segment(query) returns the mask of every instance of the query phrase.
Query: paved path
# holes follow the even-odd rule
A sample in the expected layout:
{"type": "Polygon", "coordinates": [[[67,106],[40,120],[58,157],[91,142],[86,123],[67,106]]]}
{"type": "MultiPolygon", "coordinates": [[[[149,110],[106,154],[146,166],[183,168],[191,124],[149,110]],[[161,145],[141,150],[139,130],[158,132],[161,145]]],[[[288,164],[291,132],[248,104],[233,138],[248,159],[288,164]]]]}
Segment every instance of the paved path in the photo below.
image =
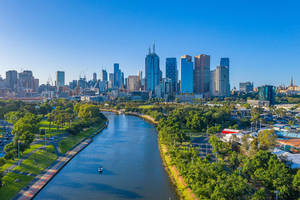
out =
{"type": "Polygon", "coordinates": [[[63,167],[65,165],[79,152],[83,149],[92,141],[92,137],[101,132],[107,125],[107,122],[106,125],[96,131],[87,138],[81,141],[76,147],[69,151],[64,155],[59,157],[53,164],[46,169],[39,175],[28,185],[19,192],[13,199],[16,200],[27,200],[31,199],[49,182],[63,167]]]}
{"type": "Polygon", "coordinates": [[[93,139],[86,139],[86,140],[77,146],[72,150],[66,153],[65,156],[60,156],[57,161],[52,167],[45,170],[42,174],[37,177],[37,181],[30,186],[25,192],[25,190],[21,190],[19,194],[20,194],[19,197],[18,197],[14,199],[23,200],[32,199],[39,191],[41,189],[50,181],[53,176],[79,152],[87,146],[92,140],[93,139]]]}
{"type": "Polygon", "coordinates": [[[11,172],[18,174],[26,175],[27,176],[31,176],[35,177],[36,175],[26,172],[23,172],[15,170],[11,170],[11,172]]]}
{"type": "MultiPolygon", "coordinates": [[[[20,164],[26,159],[27,159],[33,154],[39,150],[45,147],[40,147],[32,151],[22,158],[20,160],[20,164]]],[[[16,161],[16,162],[4,171],[4,175],[5,175],[9,172],[13,171],[17,171],[13,169],[18,166],[18,161],[16,161]]]]}

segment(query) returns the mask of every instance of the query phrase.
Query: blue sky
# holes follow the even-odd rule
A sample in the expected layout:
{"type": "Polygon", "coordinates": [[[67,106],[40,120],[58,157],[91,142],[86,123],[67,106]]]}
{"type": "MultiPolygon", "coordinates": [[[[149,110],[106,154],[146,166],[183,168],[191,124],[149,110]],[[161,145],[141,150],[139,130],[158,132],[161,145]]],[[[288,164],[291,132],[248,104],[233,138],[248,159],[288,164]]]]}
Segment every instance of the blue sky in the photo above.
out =
{"type": "Polygon", "coordinates": [[[53,82],[56,70],[66,70],[66,82],[77,78],[84,74],[91,79],[93,71],[99,73],[102,68],[112,71],[114,62],[118,62],[125,75],[136,74],[139,69],[144,70],[144,59],[149,47],[155,39],[157,53],[161,59],[161,69],[165,72],[165,57],[177,57],[179,63],[180,56],[186,54],[194,56],[202,53],[211,55],[211,70],[219,64],[220,57],[231,57],[231,85],[237,86],[239,82],[248,80],[253,81],[255,85],[270,84],[289,84],[291,75],[295,80],[296,84],[300,85],[300,17],[299,12],[300,2],[287,0],[283,1],[255,0],[209,0],[182,1],[168,0],[74,0],[19,0],[1,0],[0,5],[0,74],[4,77],[5,71],[9,69],[30,69],[44,84],[51,75],[53,82]]]}

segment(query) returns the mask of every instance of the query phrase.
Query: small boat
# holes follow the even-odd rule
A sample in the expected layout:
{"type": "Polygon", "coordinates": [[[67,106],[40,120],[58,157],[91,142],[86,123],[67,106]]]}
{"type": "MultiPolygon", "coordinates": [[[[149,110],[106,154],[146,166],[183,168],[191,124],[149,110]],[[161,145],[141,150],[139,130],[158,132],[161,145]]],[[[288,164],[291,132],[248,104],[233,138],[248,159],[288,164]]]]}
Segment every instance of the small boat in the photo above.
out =
{"type": "Polygon", "coordinates": [[[103,167],[101,166],[99,167],[98,168],[98,172],[101,173],[103,172],[103,167]]]}

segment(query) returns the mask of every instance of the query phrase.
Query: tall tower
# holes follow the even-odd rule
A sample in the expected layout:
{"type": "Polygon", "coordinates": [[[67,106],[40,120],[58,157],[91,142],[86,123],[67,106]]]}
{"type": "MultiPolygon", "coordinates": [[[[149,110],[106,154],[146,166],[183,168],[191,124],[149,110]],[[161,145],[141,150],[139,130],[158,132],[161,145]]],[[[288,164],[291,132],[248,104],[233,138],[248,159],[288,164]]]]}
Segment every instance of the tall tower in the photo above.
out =
{"type": "Polygon", "coordinates": [[[226,88],[227,86],[226,91],[227,89],[226,94],[228,94],[227,96],[229,95],[230,91],[230,72],[229,74],[230,66],[230,60],[228,57],[224,57],[220,59],[220,67],[222,68],[222,72],[226,73],[223,75],[227,78],[226,80],[228,79],[228,83],[226,82],[226,88]],[[227,69],[224,69],[225,68],[227,69]]]}
{"type": "Polygon", "coordinates": [[[153,53],[149,47],[149,52],[145,59],[145,88],[146,90],[154,92],[157,85],[158,86],[160,83],[161,73],[159,65],[159,57],[155,52],[155,44],[153,44],[153,53]]]}
{"type": "Polygon", "coordinates": [[[194,64],[192,61],[192,57],[188,55],[185,55],[181,57],[181,80],[180,84],[181,84],[180,88],[180,92],[185,94],[186,93],[192,94],[193,92],[193,78],[194,78],[193,74],[193,70],[194,64]]]}
{"type": "Polygon", "coordinates": [[[211,96],[215,96],[226,97],[230,95],[230,91],[228,90],[229,86],[229,68],[226,66],[216,66],[218,67],[214,70],[210,72],[211,76],[210,90],[210,94],[211,96]]]}
{"type": "Polygon", "coordinates": [[[291,80],[290,87],[293,87],[294,86],[293,81],[293,77],[292,75],[291,80]]]}
{"type": "Polygon", "coordinates": [[[178,78],[177,73],[177,62],[176,58],[166,58],[166,78],[171,80],[171,86],[172,92],[176,92],[176,86],[178,81],[177,76],[178,78]]]}
{"type": "Polygon", "coordinates": [[[104,69],[102,69],[100,76],[100,80],[103,81],[108,81],[108,75],[106,70],[104,69]]]}
{"type": "Polygon", "coordinates": [[[202,55],[195,56],[194,59],[194,93],[199,94],[204,94],[209,92],[210,76],[210,57],[209,55],[201,54],[202,55]]]}
{"type": "Polygon", "coordinates": [[[97,74],[95,73],[93,73],[93,81],[96,82],[97,80],[97,74]]]}
{"type": "Polygon", "coordinates": [[[57,88],[65,85],[65,72],[63,71],[57,71],[56,74],[56,86],[57,88]]]}
{"type": "Polygon", "coordinates": [[[18,82],[17,75],[17,71],[13,70],[10,70],[6,72],[6,81],[7,87],[14,91],[16,91],[17,85],[17,80],[18,82]]]}
{"type": "Polygon", "coordinates": [[[229,58],[227,57],[223,57],[225,58],[221,58],[220,61],[220,66],[222,67],[226,67],[226,65],[229,69],[230,65],[229,58]]]}

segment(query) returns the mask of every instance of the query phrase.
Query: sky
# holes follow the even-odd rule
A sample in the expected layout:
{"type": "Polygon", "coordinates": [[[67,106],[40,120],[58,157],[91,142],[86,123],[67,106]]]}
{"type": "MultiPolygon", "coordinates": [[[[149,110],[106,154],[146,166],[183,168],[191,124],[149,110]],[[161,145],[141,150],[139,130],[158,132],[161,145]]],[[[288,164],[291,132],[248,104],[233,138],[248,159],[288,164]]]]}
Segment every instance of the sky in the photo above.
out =
{"type": "Polygon", "coordinates": [[[174,0],[43,0],[0,0],[0,75],[5,79],[5,71],[12,69],[19,71],[24,70],[32,70],[35,77],[39,78],[41,83],[45,83],[49,80],[55,81],[55,71],[64,69],[67,82],[85,75],[88,79],[92,78],[92,73],[97,72],[98,78],[103,68],[113,72],[113,63],[120,63],[120,67],[126,76],[136,74],[140,70],[145,70],[145,56],[155,40],[156,52],[160,57],[160,67],[165,75],[165,57],[176,57],[180,72],[180,56],[187,54],[193,56],[201,54],[207,54],[211,56],[211,69],[215,69],[222,57],[230,57],[230,76],[231,86],[238,87],[238,83],[244,81],[251,81],[256,86],[267,84],[279,85],[283,84],[288,85],[292,75],[296,84],[300,85],[300,17],[299,13],[300,1],[282,0],[194,0],[178,1],[174,0]]]}

